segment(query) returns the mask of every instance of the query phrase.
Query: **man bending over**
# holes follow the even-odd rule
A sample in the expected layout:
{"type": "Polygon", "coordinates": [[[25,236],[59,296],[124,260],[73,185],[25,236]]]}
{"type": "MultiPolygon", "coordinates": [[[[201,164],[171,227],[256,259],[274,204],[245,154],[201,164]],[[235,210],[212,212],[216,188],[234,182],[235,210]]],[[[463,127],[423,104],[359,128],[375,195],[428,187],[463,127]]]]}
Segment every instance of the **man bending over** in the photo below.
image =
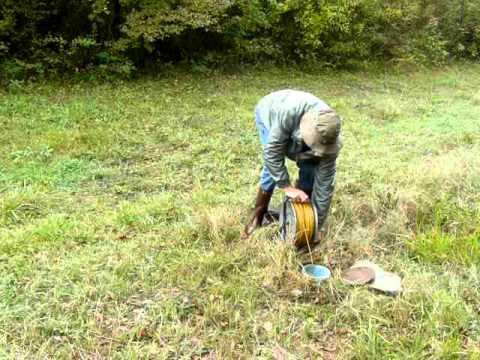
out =
{"type": "Polygon", "coordinates": [[[303,202],[311,201],[316,208],[318,215],[318,229],[321,229],[327,216],[334,190],[336,167],[336,159],[342,145],[340,137],[341,122],[338,116],[327,104],[310,93],[288,89],[274,92],[266,96],[259,101],[255,110],[256,126],[258,130],[263,150],[264,166],[261,173],[260,184],[253,213],[244,230],[243,238],[248,238],[254,230],[261,226],[274,190],[276,186],[284,191],[285,195],[296,201],[303,202]],[[293,187],[285,163],[286,158],[295,161],[299,169],[299,179],[293,187]]]}

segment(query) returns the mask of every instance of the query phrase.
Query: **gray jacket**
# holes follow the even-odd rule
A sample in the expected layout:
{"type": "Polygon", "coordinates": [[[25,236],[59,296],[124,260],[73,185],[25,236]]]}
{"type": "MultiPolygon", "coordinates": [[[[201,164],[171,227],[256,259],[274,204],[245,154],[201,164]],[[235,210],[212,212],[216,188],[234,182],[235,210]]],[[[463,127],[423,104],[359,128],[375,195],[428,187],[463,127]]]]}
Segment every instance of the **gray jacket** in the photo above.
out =
{"type": "Polygon", "coordinates": [[[260,100],[257,106],[256,111],[265,127],[269,130],[269,141],[264,147],[263,155],[266,167],[279,188],[284,188],[290,185],[289,175],[285,163],[286,156],[299,164],[303,161],[315,162],[315,177],[312,195],[312,200],[317,209],[320,227],[327,215],[333,193],[336,168],[336,154],[319,158],[315,157],[305,150],[305,145],[300,135],[299,126],[302,115],[309,110],[331,110],[328,105],[311,94],[305,92],[287,89],[271,93],[260,100]]]}

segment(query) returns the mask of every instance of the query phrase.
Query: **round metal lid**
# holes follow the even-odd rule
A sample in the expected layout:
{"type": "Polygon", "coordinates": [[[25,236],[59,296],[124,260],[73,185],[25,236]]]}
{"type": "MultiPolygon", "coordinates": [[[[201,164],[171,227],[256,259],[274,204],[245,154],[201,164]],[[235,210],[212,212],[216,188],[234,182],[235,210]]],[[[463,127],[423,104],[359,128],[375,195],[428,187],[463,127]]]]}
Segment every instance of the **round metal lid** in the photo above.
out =
{"type": "Polygon", "coordinates": [[[342,278],[344,282],[350,285],[364,285],[371,282],[375,279],[375,272],[371,268],[365,267],[353,267],[355,268],[350,268],[346,270],[342,273],[342,278]]]}

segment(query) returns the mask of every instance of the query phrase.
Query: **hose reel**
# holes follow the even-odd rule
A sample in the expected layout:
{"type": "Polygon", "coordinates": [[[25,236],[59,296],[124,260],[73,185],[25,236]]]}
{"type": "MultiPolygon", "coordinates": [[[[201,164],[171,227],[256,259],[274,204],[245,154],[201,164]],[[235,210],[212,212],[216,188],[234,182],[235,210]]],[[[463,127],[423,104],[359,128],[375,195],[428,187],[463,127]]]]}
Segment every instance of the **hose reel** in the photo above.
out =
{"type": "Polygon", "coordinates": [[[285,197],[280,214],[280,232],[282,239],[288,242],[299,248],[301,248],[308,245],[309,247],[315,244],[317,238],[318,218],[317,212],[315,206],[309,202],[303,203],[297,202],[285,197]]]}

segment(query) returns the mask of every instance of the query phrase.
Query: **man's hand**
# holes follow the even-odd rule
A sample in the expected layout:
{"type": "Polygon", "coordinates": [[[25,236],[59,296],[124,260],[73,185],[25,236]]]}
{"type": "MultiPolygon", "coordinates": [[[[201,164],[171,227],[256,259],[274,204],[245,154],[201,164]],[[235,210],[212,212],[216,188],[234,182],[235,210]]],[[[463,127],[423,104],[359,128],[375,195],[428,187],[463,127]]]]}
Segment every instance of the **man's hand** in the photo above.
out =
{"type": "Polygon", "coordinates": [[[295,201],[302,202],[308,202],[309,198],[307,194],[301,190],[290,186],[283,189],[285,193],[285,195],[295,201]]]}

